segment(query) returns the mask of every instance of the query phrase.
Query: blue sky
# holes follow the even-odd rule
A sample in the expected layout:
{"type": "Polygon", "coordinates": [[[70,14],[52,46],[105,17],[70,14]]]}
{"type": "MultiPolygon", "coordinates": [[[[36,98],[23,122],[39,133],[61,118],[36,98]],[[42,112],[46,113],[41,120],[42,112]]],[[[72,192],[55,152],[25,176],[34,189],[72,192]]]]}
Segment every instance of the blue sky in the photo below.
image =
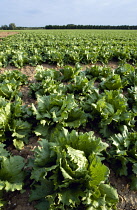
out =
{"type": "Polygon", "coordinates": [[[137,0],[0,0],[0,25],[9,25],[9,23],[14,23],[18,26],[30,26],[34,27],[34,26],[57,25],[77,24],[84,25],[137,25],[137,0]]]}

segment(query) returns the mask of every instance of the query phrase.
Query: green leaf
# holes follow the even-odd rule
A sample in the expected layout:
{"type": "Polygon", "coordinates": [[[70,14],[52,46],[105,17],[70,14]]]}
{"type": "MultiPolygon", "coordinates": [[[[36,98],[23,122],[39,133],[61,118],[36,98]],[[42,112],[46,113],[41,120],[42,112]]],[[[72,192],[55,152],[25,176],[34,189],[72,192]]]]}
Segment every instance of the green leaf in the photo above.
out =
{"type": "Polygon", "coordinates": [[[43,96],[39,96],[37,97],[38,103],[38,107],[36,108],[33,104],[32,108],[33,110],[33,114],[36,115],[36,119],[39,120],[40,120],[40,124],[45,125],[53,125],[60,124],[64,126],[74,127],[78,127],[86,122],[86,116],[84,112],[78,106],[74,98],[74,95],[70,94],[66,95],[67,96],[63,95],[56,93],[58,94],[52,94],[43,96]]]}
{"type": "Polygon", "coordinates": [[[7,157],[9,156],[9,152],[5,149],[4,150],[5,144],[0,143],[0,162],[2,158],[7,157]]]}
{"type": "Polygon", "coordinates": [[[81,197],[85,196],[84,195],[84,192],[80,189],[76,187],[77,188],[74,188],[63,190],[62,191],[58,193],[58,197],[59,201],[60,202],[64,205],[62,206],[66,205],[72,207],[70,206],[74,207],[80,204],[81,203],[80,198],[81,197]]]}
{"type": "Polygon", "coordinates": [[[47,174],[46,170],[44,169],[46,168],[41,168],[35,167],[33,171],[31,173],[31,179],[33,179],[38,182],[39,180],[40,182],[41,178],[45,177],[47,174]]]}
{"type": "Polygon", "coordinates": [[[137,191],[137,175],[131,175],[130,180],[131,178],[131,184],[130,187],[131,185],[131,190],[137,191]]]}
{"type": "Polygon", "coordinates": [[[44,126],[40,124],[41,125],[38,125],[34,131],[37,137],[38,136],[47,137],[48,136],[48,132],[51,132],[49,130],[49,126],[44,126]]]}
{"type": "Polygon", "coordinates": [[[83,134],[81,133],[79,134],[79,138],[76,144],[77,144],[77,146],[79,149],[84,151],[87,157],[92,153],[94,153],[98,154],[102,151],[106,149],[108,146],[108,144],[104,142],[101,141],[101,139],[94,136],[94,132],[91,131],[83,134]]]}
{"type": "Polygon", "coordinates": [[[123,82],[121,79],[120,75],[116,74],[112,75],[109,76],[109,77],[104,80],[106,81],[104,81],[100,84],[103,89],[114,90],[116,90],[124,88],[128,83],[127,81],[123,82]]]}
{"type": "MultiPolygon", "coordinates": [[[[79,133],[74,130],[70,132],[66,129],[59,126],[52,130],[51,135],[49,135],[49,141],[43,139],[40,142],[40,146],[35,149],[34,161],[34,165],[32,164],[33,169],[31,175],[31,179],[34,180],[33,184],[33,193],[34,199],[44,202],[44,198],[42,194],[41,196],[42,191],[35,194],[35,190],[37,187],[38,182],[40,183],[45,180],[51,181],[53,187],[53,191],[48,193],[50,194],[44,197],[49,203],[49,209],[63,209],[65,205],[67,208],[78,208],[82,205],[83,208],[87,208],[91,203],[99,209],[100,207],[111,206],[116,202],[110,200],[108,205],[105,200],[106,194],[102,192],[102,197],[99,189],[100,183],[105,183],[109,175],[109,171],[107,167],[103,165],[99,156],[101,151],[106,149],[107,145],[103,143],[100,139],[93,136],[93,132],[85,133],[79,133]],[[90,198],[86,194],[87,191],[92,191],[90,198]],[[86,153],[86,149],[88,150],[86,153]]],[[[43,187],[42,186],[37,188],[39,189],[43,187]]]]}
{"type": "Polygon", "coordinates": [[[86,121],[87,121],[85,113],[81,110],[77,108],[76,108],[72,110],[71,111],[68,115],[68,117],[66,121],[65,119],[63,123],[62,123],[64,127],[68,127],[69,126],[71,128],[77,128],[81,125],[85,125],[86,121]]]}
{"type": "Polygon", "coordinates": [[[55,146],[55,143],[49,142],[46,140],[44,139],[38,143],[41,145],[39,146],[35,149],[35,155],[36,153],[35,160],[35,164],[39,166],[44,166],[46,167],[47,165],[47,168],[50,163],[55,163],[56,158],[56,154],[54,150],[51,148],[55,146]]]}
{"type": "MultiPolygon", "coordinates": [[[[88,165],[88,161],[85,156],[84,152],[79,150],[74,149],[71,147],[67,146],[66,157],[66,159],[67,157],[66,161],[67,168],[68,172],[70,167],[70,174],[72,173],[73,175],[72,176],[78,177],[83,175],[87,169],[88,165]],[[67,160],[68,159],[68,162],[67,160]]],[[[63,162],[64,160],[62,159],[62,163],[61,162],[62,168],[63,166],[64,165],[65,168],[65,166],[64,164],[62,164],[63,162]]],[[[63,175],[66,175],[64,172],[63,175]]],[[[72,179],[71,177],[70,175],[70,179],[72,179]]],[[[68,178],[68,175],[67,176],[68,178]]]]}
{"type": "Polygon", "coordinates": [[[60,69],[60,71],[62,74],[61,80],[64,81],[68,81],[75,77],[77,74],[78,76],[78,74],[80,70],[80,69],[76,67],[74,68],[70,66],[66,66],[62,69],[60,69]]]}
{"type": "Polygon", "coordinates": [[[16,156],[12,157],[12,156],[9,158],[4,158],[1,163],[0,178],[3,182],[4,180],[6,185],[5,188],[7,191],[10,190],[12,191],[16,189],[19,190],[20,190],[23,184],[22,181],[23,183],[24,176],[24,172],[22,170],[24,166],[25,165],[24,160],[21,156],[16,156]]]}
{"type": "Polygon", "coordinates": [[[49,210],[49,202],[47,201],[42,201],[40,202],[35,206],[37,210],[49,210]]]}
{"type": "Polygon", "coordinates": [[[106,201],[109,203],[113,202],[117,203],[119,199],[118,200],[118,195],[116,190],[112,187],[110,185],[101,183],[99,187],[100,191],[102,194],[103,196],[105,193],[106,197],[106,201]]]}
{"type": "Polygon", "coordinates": [[[91,162],[89,166],[89,173],[91,177],[91,181],[90,179],[89,184],[91,187],[94,186],[99,185],[100,183],[105,181],[107,178],[109,174],[109,169],[104,165],[102,163],[99,157],[95,156],[96,155],[91,155],[90,158],[90,162],[91,162]]]}
{"type": "Polygon", "coordinates": [[[47,195],[51,194],[53,190],[53,186],[52,181],[49,181],[45,179],[46,180],[42,180],[39,186],[38,184],[35,185],[35,189],[33,190],[31,190],[31,194],[29,200],[30,201],[38,200],[41,199],[45,198],[47,195]]]}
{"type": "Polygon", "coordinates": [[[9,121],[11,117],[11,104],[9,103],[7,103],[5,107],[0,108],[0,126],[4,131],[8,129],[9,123],[9,121]]]}
{"type": "Polygon", "coordinates": [[[16,149],[20,150],[23,149],[24,145],[23,141],[15,139],[13,141],[13,145],[14,145],[16,149]]]}
{"type": "Polygon", "coordinates": [[[5,187],[5,182],[0,180],[0,190],[3,190],[5,187]]]}
{"type": "Polygon", "coordinates": [[[133,172],[137,175],[137,163],[134,163],[132,168],[133,172]]]}
{"type": "MultiPolygon", "coordinates": [[[[14,144],[15,144],[20,147],[21,145],[19,141],[20,140],[21,140],[27,143],[28,141],[28,137],[30,133],[31,129],[31,124],[26,121],[24,121],[20,119],[18,120],[13,120],[13,124],[11,126],[10,131],[12,131],[12,138],[13,136],[16,140],[17,138],[16,144],[14,139],[14,144]]],[[[22,145],[23,147],[23,142],[22,145]]]]}
{"type": "Polygon", "coordinates": [[[6,191],[10,191],[21,190],[23,185],[23,183],[20,183],[16,182],[18,183],[13,183],[6,181],[5,182],[5,189],[6,191]]]}

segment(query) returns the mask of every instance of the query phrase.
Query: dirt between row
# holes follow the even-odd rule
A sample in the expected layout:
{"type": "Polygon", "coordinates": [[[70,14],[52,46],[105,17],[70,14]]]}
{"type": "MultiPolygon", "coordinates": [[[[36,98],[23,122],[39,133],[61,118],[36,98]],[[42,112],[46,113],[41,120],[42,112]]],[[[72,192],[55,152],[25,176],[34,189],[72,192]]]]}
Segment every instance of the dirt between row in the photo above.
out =
{"type": "Polygon", "coordinates": [[[16,35],[14,34],[20,33],[18,32],[12,31],[14,32],[10,31],[9,32],[7,31],[0,31],[0,38],[6,37],[12,35],[16,35]]]}
{"type": "MultiPolygon", "coordinates": [[[[116,188],[119,196],[119,202],[117,206],[117,210],[137,210],[137,192],[130,190],[129,182],[128,178],[123,176],[121,177],[117,177],[114,173],[114,172],[110,170],[110,182],[112,186],[116,188]]],[[[17,191],[8,194],[8,197],[6,194],[6,199],[8,202],[6,206],[5,205],[4,210],[35,210],[35,202],[31,203],[29,203],[29,198],[30,190],[28,181],[26,181],[25,185],[29,187],[25,187],[25,192],[21,193],[17,191]]],[[[15,148],[11,147],[9,148],[10,152],[14,155],[20,155],[26,159],[26,160],[31,156],[33,156],[33,151],[32,151],[38,144],[38,138],[34,136],[32,136],[29,140],[29,144],[24,147],[21,151],[17,151],[15,148]]],[[[28,86],[24,86],[20,89],[23,95],[23,100],[25,105],[26,103],[29,107],[33,103],[35,103],[34,99],[32,99],[29,95],[29,90],[28,86]]],[[[29,82],[34,82],[35,67],[27,66],[24,67],[19,70],[24,74],[26,74],[29,78],[29,82]]],[[[0,73],[2,73],[6,70],[17,70],[17,68],[10,66],[6,67],[8,68],[0,68],[0,73]]],[[[54,65],[43,64],[44,69],[45,68],[52,68],[57,69],[60,68],[54,65]]],[[[108,65],[112,68],[116,68],[119,64],[115,62],[110,62],[108,65]]],[[[87,67],[91,67],[87,65],[82,65],[83,70],[87,67]]]]}
{"type": "Polygon", "coordinates": [[[11,36],[9,35],[14,35],[18,33],[20,32],[18,32],[12,31],[14,32],[8,31],[10,32],[4,31],[0,31],[0,41],[2,41],[4,37],[11,36]]]}

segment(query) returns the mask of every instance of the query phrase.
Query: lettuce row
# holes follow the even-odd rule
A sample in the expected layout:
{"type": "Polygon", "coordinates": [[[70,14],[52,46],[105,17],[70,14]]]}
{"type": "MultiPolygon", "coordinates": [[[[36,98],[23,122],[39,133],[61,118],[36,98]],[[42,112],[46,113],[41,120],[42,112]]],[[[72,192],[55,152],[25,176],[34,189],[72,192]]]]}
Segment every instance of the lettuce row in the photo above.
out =
{"type": "Polygon", "coordinates": [[[102,142],[100,138],[96,138],[93,134],[93,132],[85,133],[79,133],[74,130],[70,133],[67,129],[62,128],[61,130],[56,129],[52,133],[50,137],[50,141],[43,139],[40,142],[40,146],[34,150],[35,154],[34,159],[32,164],[31,162],[32,168],[31,179],[34,181],[32,187],[32,192],[30,197],[30,201],[36,200],[40,202],[38,204],[35,208],[40,209],[79,209],[81,206],[85,209],[103,209],[101,208],[110,209],[115,208],[116,204],[118,200],[118,196],[115,190],[110,186],[108,182],[109,170],[102,162],[103,157],[100,156],[100,152],[106,149],[108,145],[102,142]]]}
{"type": "Polygon", "coordinates": [[[125,33],[121,35],[103,31],[103,34],[100,34],[100,32],[96,32],[97,34],[81,31],[81,33],[76,34],[75,32],[67,33],[57,32],[56,34],[50,33],[45,33],[41,32],[31,33],[27,34],[26,32],[14,35],[13,37],[6,37],[0,45],[1,48],[0,53],[0,65],[5,67],[10,64],[20,68],[25,65],[28,64],[35,66],[44,62],[51,64],[64,65],[69,63],[74,64],[78,62],[86,64],[101,62],[106,64],[111,60],[115,59],[122,62],[126,62],[130,61],[136,64],[136,35],[134,34],[132,38],[128,39],[129,34],[126,34],[127,39],[125,42],[125,33]]]}

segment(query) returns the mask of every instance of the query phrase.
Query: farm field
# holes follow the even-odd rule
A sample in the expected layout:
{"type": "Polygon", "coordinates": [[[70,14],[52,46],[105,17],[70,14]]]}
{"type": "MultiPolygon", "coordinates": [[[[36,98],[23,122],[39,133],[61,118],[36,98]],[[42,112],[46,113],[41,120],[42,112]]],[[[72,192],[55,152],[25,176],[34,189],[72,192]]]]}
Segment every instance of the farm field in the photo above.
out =
{"type": "Polygon", "coordinates": [[[136,210],[137,202],[137,76],[137,31],[61,30],[41,30],[39,31],[22,31],[12,36],[2,37],[0,43],[0,203],[1,209],[31,210],[38,209],[42,210],[49,209],[72,209],[111,210],[115,209],[136,210]]]}
{"type": "Polygon", "coordinates": [[[36,31],[25,31],[20,33],[13,36],[9,36],[3,40],[0,44],[0,66],[5,67],[10,64],[18,68],[22,67],[28,64],[32,66],[43,63],[54,64],[61,66],[68,64],[74,64],[78,62],[84,64],[94,63],[99,62],[106,64],[112,60],[124,62],[129,62],[136,63],[137,57],[137,40],[136,31],[117,31],[90,30],[46,30],[40,30],[36,31]]]}

